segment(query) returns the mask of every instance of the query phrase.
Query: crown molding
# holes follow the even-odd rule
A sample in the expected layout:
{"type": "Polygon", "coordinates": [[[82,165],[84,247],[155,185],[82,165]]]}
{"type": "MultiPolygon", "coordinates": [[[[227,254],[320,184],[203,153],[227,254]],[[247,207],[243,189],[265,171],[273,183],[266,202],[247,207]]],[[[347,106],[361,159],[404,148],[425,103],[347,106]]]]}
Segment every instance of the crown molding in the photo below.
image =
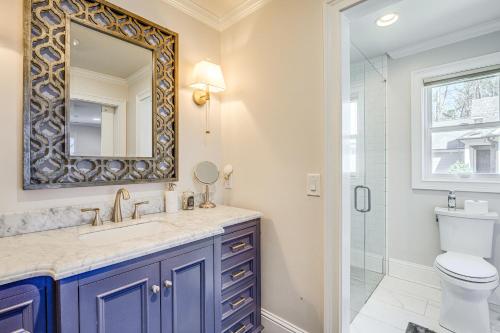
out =
{"type": "Polygon", "coordinates": [[[129,85],[135,83],[141,79],[145,78],[148,75],[152,75],[152,66],[150,65],[146,65],[130,75],[130,76],[126,78],[126,80],[129,85]]]}
{"type": "Polygon", "coordinates": [[[71,67],[70,70],[71,75],[76,77],[80,77],[97,81],[118,85],[123,86],[127,86],[128,82],[126,79],[106,74],[97,72],[90,70],[78,67],[71,67]]]}
{"type": "Polygon", "coordinates": [[[500,31],[500,20],[496,19],[496,20],[489,21],[478,25],[467,28],[448,34],[424,41],[424,42],[414,44],[410,46],[397,49],[388,52],[389,56],[394,59],[397,59],[444,46],[459,42],[484,35],[498,31],[500,31]]]}
{"type": "Polygon", "coordinates": [[[217,30],[220,30],[219,26],[220,26],[219,20],[220,20],[218,16],[202,7],[189,0],[161,0],[164,2],[179,10],[192,17],[204,23],[217,30]]]}
{"type": "Polygon", "coordinates": [[[272,0],[248,0],[243,3],[225,15],[221,17],[220,22],[220,31],[224,30],[246,17],[255,12],[264,6],[272,0]]]}
{"type": "Polygon", "coordinates": [[[229,27],[240,20],[261,8],[272,0],[247,0],[223,16],[219,16],[204,7],[198,5],[190,0],[161,0],[164,2],[192,17],[204,23],[218,31],[222,31],[229,27]]]}

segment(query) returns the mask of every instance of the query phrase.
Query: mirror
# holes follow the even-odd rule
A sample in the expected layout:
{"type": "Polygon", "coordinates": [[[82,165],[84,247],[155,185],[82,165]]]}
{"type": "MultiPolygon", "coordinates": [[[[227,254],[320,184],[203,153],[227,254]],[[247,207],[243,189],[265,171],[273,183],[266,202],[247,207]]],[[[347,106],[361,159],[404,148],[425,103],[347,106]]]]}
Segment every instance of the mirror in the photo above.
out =
{"type": "Polygon", "coordinates": [[[149,158],[153,157],[153,109],[152,96],[153,78],[152,71],[153,51],[71,21],[70,28],[70,95],[68,132],[69,130],[69,156],[114,157],[136,157],[149,158]]]}
{"type": "Polygon", "coordinates": [[[203,202],[198,206],[201,208],[213,208],[217,206],[214,203],[210,201],[209,185],[214,184],[218,180],[219,176],[219,171],[216,165],[209,161],[205,161],[199,163],[195,168],[194,175],[198,181],[205,185],[205,189],[204,198],[203,202]]]}
{"type": "Polygon", "coordinates": [[[75,1],[57,0],[46,2],[38,1],[25,1],[28,10],[24,10],[25,33],[24,40],[23,147],[23,189],[28,190],[90,186],[177,181],[179,176],[178,159],[178,79],[179,75],[178,52],[179,34],[106,1],[75,1]]]}
{"type": "Polygon", "coordinates": [[[219,171],[217,167],[214,163],[207,161],[205,161],[198,164],[195,169],[195,176],[197,180],[204,184],[209,185],[213,184],[214,183],[218,180],[219,176],[219,171]]]}

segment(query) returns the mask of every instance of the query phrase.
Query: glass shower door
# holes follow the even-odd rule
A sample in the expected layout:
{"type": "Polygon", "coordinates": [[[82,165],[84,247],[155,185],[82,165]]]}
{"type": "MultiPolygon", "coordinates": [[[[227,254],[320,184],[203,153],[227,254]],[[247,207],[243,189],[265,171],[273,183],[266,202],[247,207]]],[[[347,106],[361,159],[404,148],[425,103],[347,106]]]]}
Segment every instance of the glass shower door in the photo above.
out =
{"type": "Polygon", "coordinates": [[[349,134],[344,138],[344,145],[347,145],[347,167],[350,175],[351,221],[351,281],[350,285],[351,305],[351,321],[356,316],[382,279],[385,273],[385,250],[386,246],[385,237],[385,200],[386,196],[385,181],[386,163],[385,156],[386,146],[385,137],[386,83],[383,75],[385,66],[385,58],[366,59],[360,51],[354,45],[351,49],[350,88],[350,105],[348,117],[349,128],[343,131],[349,134]]]}

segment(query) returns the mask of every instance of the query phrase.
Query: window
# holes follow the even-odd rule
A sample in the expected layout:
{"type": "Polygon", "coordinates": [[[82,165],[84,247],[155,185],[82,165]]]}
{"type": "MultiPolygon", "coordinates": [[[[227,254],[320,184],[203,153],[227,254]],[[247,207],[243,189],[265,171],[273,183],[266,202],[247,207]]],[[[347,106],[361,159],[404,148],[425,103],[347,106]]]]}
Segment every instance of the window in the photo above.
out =
{"type": "Polygon", "coordinates": [[[347,149],[347,158],[344,164],[344,168],[346,172],[350,173],[351,177],[356,178],[360,177],[363,173],[364,157],[364,111],[364,100],[363,87],[360,85],[351,85],[351,97],[349,107],[349,113],[348,126],[345,127],[349,129],[348,130],[344,138],[347,149]]]}
{"type": "Polygon", "coordinates": [[[490,55],[428,69],[412,73],[412,126],[413,188],[450,189],[476,191],[498,191],[500,187],[500,154],[499,150],[500,132],[500,53],[490,55]]]}

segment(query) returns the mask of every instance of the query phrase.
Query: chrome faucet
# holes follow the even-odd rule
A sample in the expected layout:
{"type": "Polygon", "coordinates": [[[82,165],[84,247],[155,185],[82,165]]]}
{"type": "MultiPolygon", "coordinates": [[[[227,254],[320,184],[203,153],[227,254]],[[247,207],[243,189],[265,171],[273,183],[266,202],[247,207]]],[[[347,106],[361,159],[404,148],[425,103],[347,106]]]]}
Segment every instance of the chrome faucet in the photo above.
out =
{"type": "Polygon", "coordinates": [[[121,209],[121,199],[128,200],[130,199],[130,193],[124,188],[120,188],[116,194],[113,212],[112,217],[112,221],[116,223],[121,222],[123,221],[121,209]]]}

